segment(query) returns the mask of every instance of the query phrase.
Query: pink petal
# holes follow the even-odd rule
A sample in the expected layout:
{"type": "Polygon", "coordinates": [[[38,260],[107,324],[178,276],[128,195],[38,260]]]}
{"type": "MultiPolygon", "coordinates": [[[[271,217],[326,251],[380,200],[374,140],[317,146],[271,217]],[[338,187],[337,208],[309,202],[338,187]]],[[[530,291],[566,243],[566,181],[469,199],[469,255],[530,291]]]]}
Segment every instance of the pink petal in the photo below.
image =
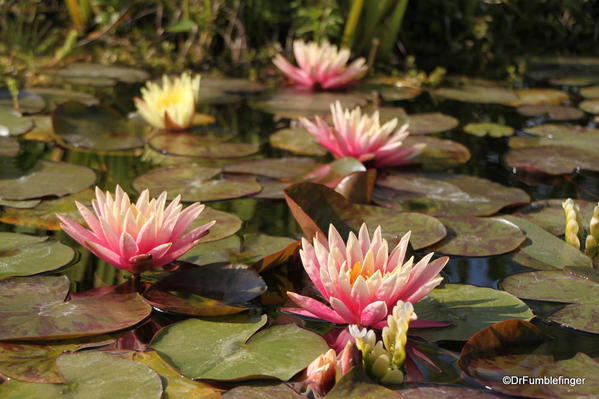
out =
{"type": "Polygon", "coordinates": [[[386,318],[388,314],[388,309],[386,303],[383,301],[377,301],[370,304],[366,307],[363,310],[360,317],[360,324],[364,326],[369,326],[373,325],[381,320],[386,318]]]}
{"type": "MultiPolygon", "coordinates": [[[[291,292],[286,293],[293,302],[319,319],[328,321],[339,324],[343,324],[347,322],[337,313],[322,303],[314,299],[291,292]]],[[[288,311],[300,314],[298,309],[289,309],[288,311]]]]}

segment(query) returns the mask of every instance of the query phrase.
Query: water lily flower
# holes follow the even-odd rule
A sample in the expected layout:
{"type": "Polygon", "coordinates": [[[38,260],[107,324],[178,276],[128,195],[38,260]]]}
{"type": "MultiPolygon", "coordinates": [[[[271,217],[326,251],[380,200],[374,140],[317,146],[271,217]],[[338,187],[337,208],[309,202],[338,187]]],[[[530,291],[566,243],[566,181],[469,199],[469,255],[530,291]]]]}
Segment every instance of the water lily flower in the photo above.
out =
{"type": "Polygon", "coordinates": [[[442,277],[438,275],[449,259],[444,257],[431,261],[433,253],[428,254],[415,264],[413,256],[405,262],[405,256],[409,241],[410,233],[405,234],[389,255],[387,240],[383,239],[380,225],[375,231],[371,239],[366,224],[362,224],[357,237],[351,232],[346,244],[332,224],[329,229],[328,240],[320,234],[316,235],[312,243],[302,238],[301,260],[306,271],[316,288],[330,307],[315,299],[290,292],[287,296],[301,308],[287,308],[283,310],[299,315],[323,320],[338,324],[353,324],[378,328],[385,327],[387,315],[399,300],[415,304],[442,281],[442,277]]]}
{"type": "Polygon", "coordinates": [[[293,50],[298,67],[294,66],[280,54],[273,59],[273,63],[297,86],[309,89],[335,90],[350,85],[364,76],[368,69],[363,58],[359,58],[347,66],[351,53],[347,48],[339,50],[337,46],[333,45],[326,41],[320,44],[313,42],[306,42],[296,39],[293,43],[293,50]]]}
{"type": "Polygon", "coordinates": [[[354,339],[358,348],[362,353],[365,367],[369,375],[378,382],[389,384],[398,384],[402,382],[404,376],[401,368],[406,358],[406,352],[405,348],[407,341],[407,334],[410,321],[416,318],[412,303],[399,301],[393,309],[392,314],[387,317],[387,326],[383,328],[382,335],[382,341],[377,341],[375,331],[364,328],[362,329],[355,325],[349,326],[349,330],[354,339]]]}
{"type": "Polygon", "coordinates": [[[409,134],[408,125],[405,124],[398,128],[398,119],[392,119],[381,126],[378,110],[371,115],[363,114],[359,106],[353,110],[345,109],[337,102],[331,105],[331,110],[333,126],[329,126],[321,117],[317,116],[314,121],[304,118],[300,118],[300,122],[317,141],[337,158],[353,157],[362,162],[373,162],[376,167],[386,167],[404,164],[419,154],[424,147],[424,143],[407,147],[402,143],[409,134]]]}
{"type": "Polygon", "coordinates": [[[182,210],[179,195],[166,208],[167,193],[163,192],[159,197],[150,199],[148,189],[144,190],[136,203],[132,204],[127,194],[117,185],[114,199],[109,191],[105,192],[96,187],[96,199],[92,201],[93,212],[81,203],[75,202],[90,231],[68,217],[57,215],[62,229],[80,244],[105,261],[120,269],[137,274],[147,270],[165,265],[178,258],[198,243],[201,238],[207,234],[214,221],[202,225],[186,233],[190,225],[204,209],[204,205],[195,203],[182,210]]]}
{"type": "Polygon", "coordinates": [[[306,380],[307,388],[317,397],[324,397],[335,384],[337,371],[337,356],[335,350],[329,349],[326,353],[322,354],[309,365],[306,372],[306,380]]]}
{"type": "Polygon", "coordinates": [[[189,73],[184,73],[180,76],[172,78],[165,75],[162,78],[162,85],[152,82],[148,82],[145,87],[141,89],[142,98],[134,98],[136,107],[140,115],[149,123],[153,126],[161,129],[174,130],[185,130],[191,126],[195,113],[195,105],[198,99],[200,82],[200,75],[192,77],[189,73]]]}

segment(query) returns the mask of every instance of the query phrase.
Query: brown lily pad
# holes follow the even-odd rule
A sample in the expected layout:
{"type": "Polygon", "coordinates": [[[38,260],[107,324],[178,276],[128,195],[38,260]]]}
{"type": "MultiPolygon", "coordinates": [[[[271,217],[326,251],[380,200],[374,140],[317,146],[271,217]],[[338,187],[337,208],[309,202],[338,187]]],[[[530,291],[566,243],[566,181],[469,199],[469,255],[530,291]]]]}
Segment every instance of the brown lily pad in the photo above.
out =
{"type": "Polygon", "coordinates": [[[517,108],[517,112],[522,115],[531,117],[546,116],[550,120],[574,120],[582,118],[585,114],[580,110],[571,106],[553,105],[525,105],[517,108]]]}
{"type": "Polygon", "coordinates": [[[599,85],[594,85],[596,86],[585,87],[580,89],[580,93],[583,97],[591,99],[594,99],[599,98],[599,85]]]}
{"type": "Polygon", "coordinates": [[[599,99],[592,99],[590,100],[586,100],[580,103],[579,106],[582,110],[588,113],[595,114],[599,114],[599,99]]]}
{"type": "Polygon", "coordinates": [[[234,136],[232,132],[223,131],[221,135],[218,131],[214,130],[201,134],[191,133],[187,132],[179,133],[163,133],[155,136],[150,139],[150,146],[159,152],[169,155],[174,155],[190,157],[209,158],[236,158],[243,157],[254,154],[259,151],[259,144],[253,143],[224,142],[234,136]]]}
{"type": "Polygon", "coordinates": [[[542,145],[542,146],[526,148],[512,149],[504,156],[504,160],[508,167],[536,173],[541,173],[551,175],[562,175],[571,173],[580,169],[595,171],[599,171],[599,158],[597,158],[595,151],[589,151],[578,148],[558,145],[542,145]]]}
{"type": "Polygon", "coordinates": [[[300,175],[303,175],[313,170],[319,164],[311,158],[299,157],[285,157],[281,158],[273,158],[255,159],[237,162],[229,164],[224,167],[225,172],[233,173],[250,174],[263,176],[275,179],[292,179],[300,175]]]}
{"type": "Polygon", "coordinates": [[[467,147],[453,140],[441,139],[436,137],[422,136],[409,136],[404,141],[404,146],[411,146],[421,144],[425,145],[420,154],[410,160],[410,163],[422,164],[425,168],[434,170],[443,169],[465,163],[470,159],[471,155],[467,147]]]}
{"type": "Polygon", "coordinates": [[[17,156],[19,152],[20,148],[19,144],[17,140],[11,137],[0,137],[0,157],[12,158],[17,156]]]}
{"type": "MultiPolygon", "coordinates": [[[[458,126],[459,122],[457,119],[449,115],[437,112],[433,112],[429,113],[425,113],[409,114],[405,120],[405,122],[409,124],[409,130],[411,135],[420,135],[444,132],[452,129],[458,126]]],[[[402,122],[401,118],[399,122],[402,122]]]]}

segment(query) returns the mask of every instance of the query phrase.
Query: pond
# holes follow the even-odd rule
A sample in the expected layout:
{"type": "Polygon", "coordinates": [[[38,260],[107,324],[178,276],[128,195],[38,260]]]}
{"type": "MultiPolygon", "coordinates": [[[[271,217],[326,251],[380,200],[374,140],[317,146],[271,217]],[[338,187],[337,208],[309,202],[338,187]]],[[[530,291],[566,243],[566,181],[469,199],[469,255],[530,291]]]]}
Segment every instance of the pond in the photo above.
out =
{"type": "MultiPolygon", "coordinates": [[[[450,259],[442,271],[443,283],[415,307],[419,320],[442,323],[414,332],[406,363],[408,385],[385,384],[408,398],[455,394],[483,397],[482,387],[502,395],[527,393],[533,397],[577,397],[574,392],[592,393],[599,383],[587,370],[594,369],[599,346],[596,297],[599,279],[590,258],[564,241],[565,221],[562,200],[576,198],[583,230],[589,224],[599,193],[599,134],[592,81],[586,82],[576,59],[570,64],[547,59],[530,62],[529,78],[516,89],[505,82],[463,77],[447,77],[439,87],[429,87],[398,78],[378,77],[344,91],[311,92],[279,87],[279,81],[260,83],[203,73],[193,128],[174,132],[149,127],[132,102],[150,76],[141,70],[76,63],[55,73],[51,87],[20,91],[20,116],[10,111],[10,95],[3,91],[0,125],[0,234],[8,234],[0,245],[1,327],[0,374],[11,379],[0,387],[10,397],[34,397],[40,383],[76,382],[75,397],[85,397],[88,387],[115,379],[114,393],[127,384],[145,385],[149,396],[156,381],[139,364],[148,366],[173,385],[169,397],[215,398],[230,389],[223,397],[297,397],[286,387],[272,382],[289,380],[328,347],[296,324],[329,337],[338,327],[293,313],[286,291],[319,297],[300,265],[298,240],[316,228],[326,235],[332,222],[344,237],[366,221],[371,234],[380,224],[391,249],[408,230],[412,231],[411,249],[418,260],[433,251],[450,259]],[[95,186],[114,193],[118,185],[135,200],[146,187],[153,198],[168,190],[170,201],[179,193],[187,204],[198,201],[207,205],[194,227],[215,219],[216,224],[198,245],[176,263],[142,273],[139,287],[146,300],[131,291],[131,273],[112,267],[62,231],[55,212],[82,222],[74,201],[90,206],[95,186]],[[367,112],[380,111],[381,119],[408,122],[412,133],[403,145],[424,145],[422,152],[407,165],[374,170],[372,162],[332,158],[299,123],[297,118],[319,115],[328,122],[329,105],[338,99],[349,108],[361,104],[367,112]],[[559,384],[549,389],[515,380],[512,385],[501,382],[502,375],[587,377],[573,392],[559,384]],[[92,371],[94,367],[132,372],[130,380],[120,380],[114,375],[88,377],[76,369],[92,371]],[[246,381],[267,377],[269,386],[254,386],[246,381]],[[102,315],[112,309],[122,313],[116,321],[102,315]],[[178,378],[174,370],[201,382],[178,378]],[[265,364],[264,356],[274,356],[273,365],[265,364]],[[431,389],[426,383],[450,384],[431,389]],[[97,355],[106,351],[116,355],[107,358],[97,355]],[[226,345],[241,345],[238,353],[226,345]],[[70,359],[61,352],[77,352],[70,359]],[[14,357],[25,352],[25,360],[14,357]]],[[[358,385],[371,397],[394,397],[395,392],[369,381],[357,365],[326,397],[358,397],[358,385]]],[[[301,375],[288,385],[300,390],[301,375]]]]}

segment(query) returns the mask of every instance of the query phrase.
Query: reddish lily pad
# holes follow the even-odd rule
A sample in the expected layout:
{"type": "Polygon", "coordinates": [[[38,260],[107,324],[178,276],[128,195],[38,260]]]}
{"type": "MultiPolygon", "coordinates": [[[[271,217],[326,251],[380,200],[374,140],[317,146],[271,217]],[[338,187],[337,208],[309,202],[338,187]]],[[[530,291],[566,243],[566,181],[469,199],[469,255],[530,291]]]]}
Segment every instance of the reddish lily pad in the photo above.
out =
{"type": "Polygon", "coordinates": [[[325,155],[327,152],[307,130],[300,128],[293,129],[283,129],[276,132],[271,135],[269,140],[272,147],[277,148],[295,153],[295,154],[320,156],[325,155]]]}
{"type": "Polygon", "coordinates": [[[510,136],[514,133],[514,129],[509,126],[494,123],[490,123],[471,123],[467,124],[464,128],[464,132],[473,135],[481,137],[485,136],[496,137],[494,138],[510,136]]]}
{"type": "Polygon", "coordinates": [[[17,140],[11,137],[0,137],[0,157],[12,158],[17,156],[19,152],[20,148],[19,144],[17,140]]]}
{"type": "Polygon", "coordinates": [[[258,332],[266,323],[266,315],[258,319],[238,316],[233,319],[218,321],[210,321],[198,319],[191,319],[168,326],[159,331],[153,339],[151,345],[165,361],[190,378],[226,381],[252,379],[259,377],[267,377],[287,380],[304,368],[319,355],[327,350],[328,346],[322,338],[316,334],[300,328],[293,324],[275,326],[258,332]]]}
{"type": "Polygon", "coordinates": [[[452,140],[440,139],[435,137],[421,136],[409,136],[404,141],[404,146],[411,146],[419,144],[424,144],[425,146],[420,154],[410,160],[410,163],[418,163],[430,169],[437,169],[450,167],[465,163],[470,159],[471,155],[467,147],[459,143],[452,140]]]}
{"type": "Polygon", "coordinates": [[[77,298],[65,302],[69,287],[69,279],[65,276],[59,277],[15,277],[0,281],[0,340],[24,340],[61,339],[100,334],[120,330],[136,324],[147,317],[151,311],[151,307],[137,294],[109,294],[98,297],[77,298]]]}
{"type": "Polygon", "coordinates": [[[91,202],[95,197],[93,190],[89,189],[81,192],[53,200],[45,200],[33,208],[29,209],[6,208],[0,215],[0,222],[16,225],[51,230],[60,230],[59,220],[56,215],[66,216],[83,224],[83,219],[75,204],[75,200],[85,205],[91,205],[91,202]]]}
{"type": "Polygon", "coordinates": [[[411,231],[411,237],[410,242],[414,250],[425,248],[438,242],[446,236],[447,232],[443,224],[437,219],[431,216],[419,213],[409,212],[398,212],[391,209],[366,205],[361,205],[353,204],[356,211],[364,220],[370,228],[374,228],[380,225],[383,231],[383,236],[392,244],[397,243],[406,232],[411,231]]]}
{"type": "Polygon", "coordinates": [[[224,171],[231,173],[251,174],[269,177],[275,179],[290,179],[307,173],[311,171],[319,164],[311,158],[299,157],[284,157],[282,158],[273,158],[255,159],[237,162],[229,164],[224,167],[224,171]]]}
{"type": "Polygon", "coordinates": [[[101,352],[87,351],[78,353],[61,355],[57,360],[57,366],[64,379],[64,384],[50,384],[28,383],[12,380],[7,383],[0,385],[0,396],[7,399],[30,398],[58,399],[62,398],[79,399],[100,399],[110,397],[122,399],[160,399],[163,393],[162,382],[158,374],[143,364],[101,352]]]}
{"type": "Polygon", "coordinates": [[[114,109],[103,106],[93,105],[89,106],[78,102],[66,102],[56,108],[52,117],[53,131],[67,143],[73,147],[103,151],[125,150],[143,147],[145,143],[144,137],[147,131],[143,126],[126,118],[114,109]]]}
{"type": "Polygon", "coordinates": [[[441,288],[436,288],[423,299],[415,305],[415,311],[421,320],[430,320],[447,321],[452,324],[446,327],[417,329],[413,333],[430,341],[452,340],[457,341],[467,340],[476,332],[492,324],[503,320],[514,319],[530,320],[534,315],[527,305],[515,296],[492,288],[480,287],[458,284],[447,284],[441,288]]]}
{"type": "Polygon", "coordinates": [[[150,146],[163,154],[205,158],[236,158],[243,157],[254,154],[259,151],[259,144],[255,143],[223,142],[233,137],[231,133],[225,132],[221,135],[211,133],[205,134],[185,133],[163,133],[155,136],[150,139],[150,146]]]}
{"type": "Polygon", "coordinates": [[[554,105],[529,105],[525,106],[517,107],[517,112],[522,115],[531,117],[546,116],[550,120],[575,120],[583,117],[584,113],[578,109],[570,106],[554,105]]]}
{"type": "Polygon", "coordinates": [[[406,211],[414,211],[439,216],[457,216],[461,215],[480,216],[487,216],[495,213],[504,207],[513,205],[529,203],[530,198],[522,189],[506,187],[488,180],[472,176],[440,173],[402,173],[389,175],[380,179],[377,183],[381,188],[375,191],[375,202],[384,205],[397,205],[406,211]]]}
{"type": "Polygon", "coordinates": [[[527,239],[517,252],[513,255],[513,260],[530,268],[550,270],[555,269],[562,269],[567,266],[591,266],[591,259],[584,255],[577,249],[563,241],[537,225],[527,220],[514,216],[503,216],[501,217],[517,225],[526,235],[527,239]]]}
{"type": "Polygon", "coordinates": [[[22,116],[11,108],[4,106],[0,106],[0,137],[9,136],[17,136],[25,133],[31,130],[34,126],[33,121],[29,118],[22,116]]]}
{"type": "Polygon", "coordinates": [[[12,166],[3,167],[0,171],[0,199],[19,200],[32,199],[51,195],[62,196],[79,192],[89,187],[95,182],[96,178],[94,171],[86,167],[67,163],[59,162],[39,161],[31,170],[23,171],[12,166]]]}
{"type": "Polygon", "coordinates": [[[149,77],[148,73],[140,69],[127,67],[115,66],[108,66],[99,64],[85,63],[73,63],[57,71],[56,75],[66,80],[78,82],[82,79],[86,79],[87,84],[93,85],[96,80],[102,85],[106,85],[107,81],[130,83],[136,83],[146,81],[149,77]]]}
{"type": "Polygon", "coordinates": [[[447,229],[447,237],[432,247],[432,249],[443,254],[461,256],[490,256],[503,254],[515,250],[525,241],[526,237],[516,225],[499,218],[481,218],[464,216],[449,218],[442,218],[440,219],[447,229]]]}
{"type": "Polygon", "coordinates": [[[562,175],[571,173],[581,169],[595,171],[599,171],[599,158],[597,158],[595,151],[590,151],[579,148],[557,145],[543,145],[536,147],[514,149],[508,152],[504,157],[505,163],[511,168],[537,173],[552,175],[562,175]]]}
{"type": "MultiPolygon", "coordinates": [[[[517,211],[513,215],[527,220],[533,223],[555,235],[560,236],[564,234],[565,228],[564,212],[562,205],[565,199],[551,199],[533,202],[517,211]]],[[[583,221],[587,226],[591,218],[596,203],[583,200],[573,200],[580,208],[580,214],[583,221]]]]}
{"type": "Polygon", "coordinates": [[[589,99],[591,100],[586,100],[580,103],[579,106],[582,110],[588,113],[595,114],[599,114],[599,99],[589,99]]]}
{"type": "Polygon", "coordinates": [[[40,237],[8,232],[0,232],[0,279],[13,276],[25,276],[37,274],[58,269],[70,263],[75,257],[75,251],[71,248],[55,240],[48,240],[48,237],[40,237]]]}

